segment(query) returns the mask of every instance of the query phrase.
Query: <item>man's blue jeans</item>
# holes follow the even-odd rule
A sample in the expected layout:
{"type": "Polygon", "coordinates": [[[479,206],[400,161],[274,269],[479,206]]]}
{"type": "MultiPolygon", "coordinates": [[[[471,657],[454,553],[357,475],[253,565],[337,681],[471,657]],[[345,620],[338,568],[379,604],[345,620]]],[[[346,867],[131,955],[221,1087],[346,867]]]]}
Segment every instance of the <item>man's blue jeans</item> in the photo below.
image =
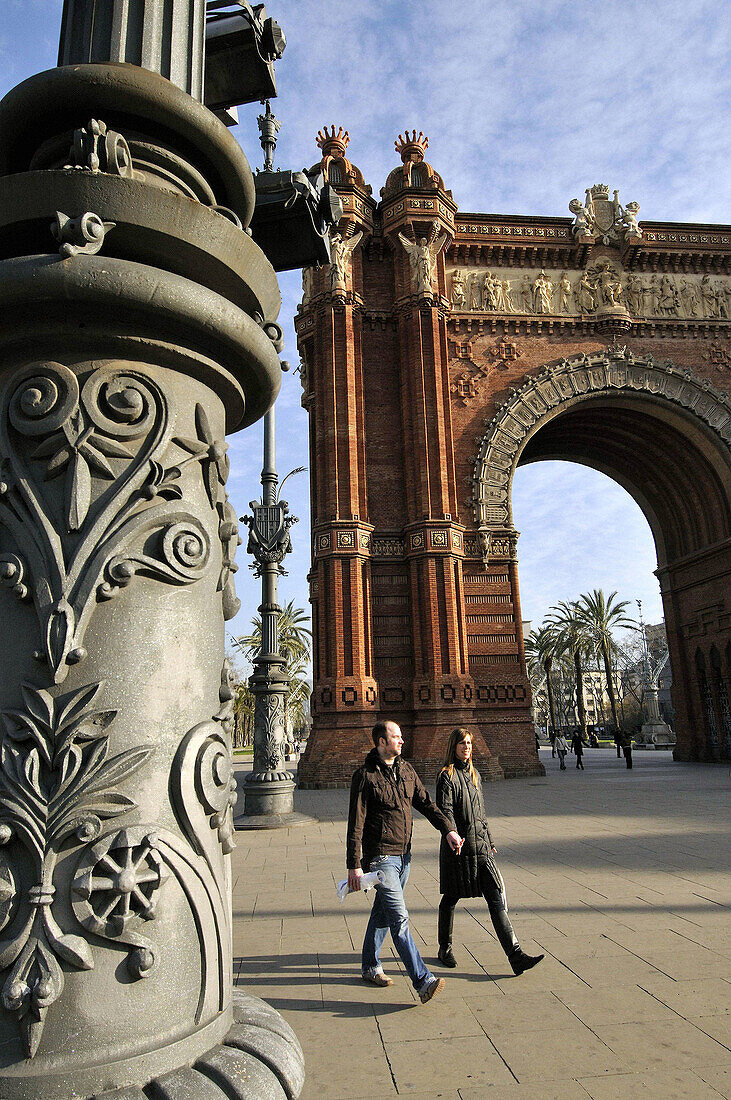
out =
{"type": "Polygon", "coordinates": [[[370,864],[369,871],[383,871],[386,880],[376,887],[376,893],[365,935],[362,952],[362,973],[371,976],[381,971],[380,952],[387,932],[390,928],[395,947],[416,991],[420,993],[434,980],[434,976],[425,965],[410,933],[409,918],[404,899],[403,891],[409,876],[411,858],[409,853],[403,856],[387,856],[376,859],[370,864]]]}

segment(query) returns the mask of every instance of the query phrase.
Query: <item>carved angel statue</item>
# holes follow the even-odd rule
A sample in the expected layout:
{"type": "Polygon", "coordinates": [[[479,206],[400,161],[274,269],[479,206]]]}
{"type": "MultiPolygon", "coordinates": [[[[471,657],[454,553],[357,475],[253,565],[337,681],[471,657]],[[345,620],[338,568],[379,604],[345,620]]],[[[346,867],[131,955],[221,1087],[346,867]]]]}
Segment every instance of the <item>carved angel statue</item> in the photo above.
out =
{"type": "Polygon", "coordinates": [[[571,227],[574,237],[578,236],[591,235],[592,231],[590,220],[590,210],[582,203],[580,199],[576,198],[569,203],[569,209],[574,215],[575,220],[571,227]]]}
{"type": "Polygon", "coordinates": [[[416,243],[409,240],[403,233],[399,232],[398,237],[409,257],[413,284],[418,294],[432,294],[436,265],[436,257],[446,244],[448,237],[446,231],[437,237],[438,223],[434,220],[428,239],[422,236],[416,243]]]}
{"type": "Polygon", "coordinates": [[[640,207],[638,203],[633,201],[626,204],[623,209],[622,218],[622,225],[625,235],[630,238],[641,239],[641,231],[638,224],[637,217],[640,207]]]}
{"type": "Polygon", "coordinates": [[[347,267],[352,253],[362,238],[362,230],[350,237],[347,230],[344,235],[337,231],[333,231],[331,235],[331,246],[330,283],[332,292],[345,293],[346,289],[346,277],[347,267]]]}

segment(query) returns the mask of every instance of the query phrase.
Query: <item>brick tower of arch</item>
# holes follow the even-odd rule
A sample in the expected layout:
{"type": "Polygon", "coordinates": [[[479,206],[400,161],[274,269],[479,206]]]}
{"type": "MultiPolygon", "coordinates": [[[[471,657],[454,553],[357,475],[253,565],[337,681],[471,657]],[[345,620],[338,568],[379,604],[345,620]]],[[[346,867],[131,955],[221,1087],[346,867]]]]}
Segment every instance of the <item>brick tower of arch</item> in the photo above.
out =
{"type": "Polygon", "coordinates": [[[440,174],[424,159],[429,140],[414,131],[398,137],[400,159],[377,199],[347,155],[349,135],[333,127],[318,134],[323,169],[339,192],[345,209],[330,268],[303,272],[304,297],[296,319],[305,409],[309,412],[313,553],[310,580],[314,638],[313,730],[299,770],[302,786],[344,785],[370,745],[370,730],[376,718],[393,718],[403,726],[406,753],[426,780],[434,779],[452,727],[470,728],[481,769],[490,779],[539,773],[523,645],[518,574],[518,538],[509,501],[516,465],[560,457],[598,468],[625,487],[643,509],[655,541],[673,674],[678,759],[716,759],[731,756],[731,343],[731,233],[727,227],[638,221],[638,207],[598,184],[570,204],[572,218],[460,213],[440,174]]]}

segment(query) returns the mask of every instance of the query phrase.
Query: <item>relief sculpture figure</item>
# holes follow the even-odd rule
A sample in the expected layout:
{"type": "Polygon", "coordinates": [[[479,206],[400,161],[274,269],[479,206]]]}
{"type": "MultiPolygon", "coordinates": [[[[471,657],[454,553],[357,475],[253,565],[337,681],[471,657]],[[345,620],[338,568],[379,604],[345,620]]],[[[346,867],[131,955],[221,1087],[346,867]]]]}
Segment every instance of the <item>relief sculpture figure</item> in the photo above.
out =
{"type": "Polygon", "coordinates": [[[542,269],[535,281],[533,289],[535,312],[539,314],[547,314],[551,312],[551,303],[553,288],[553,284],[542,269]]]}
{"type": "Polygon", "coordinates": [[[576,294],[577,303],[579,310],[582,314],[593,312],[596,307],[594,288],[588,274],[584,271],[577,285],[576,294]]]}
{"type": "Polygon", "coordinates": [[[604,305],[610,306],[621,305],[621,300],[622,292],[621,281],[618,275],[613,269],[608,261],[605,261],[601,267],[598,282],[599,289],[601,300],[604,305]]]}
{"type": "Polygon", "coordinates": [[[572,289],[570,280],[566,272],[563,272],[560,279],[559,286],[559,312],[568,314],[570,310],[571,293],[572,289]]]}
{"type": "Polygon", "coordinates": [[[531,313],[533,310],[533,290],[528,274],[523,277],[520,288],[520,303],[521,311],[525,313],[531,313]]]}
{"type": "Polygon", "coordinates": [[[451,298],[453,307],[460,310],[465,308],[465,286],[461,270],[457,268],[452,275],[451,286],[451,298]]]}
{"type": "Polygon", "coordinates": [[[502,281],[502,294],[505,311],[512,313],[516,312],[515,305],[513,299],[513,292],[509,278],[502,281]]]}
{"type": "Polygon", "coordinates": [[[643,311],[643,286],[641,278],[633,273],[628,276],[627,285],[625,289],[625,295],[627,306],[633,316],[638,317],[642,315],[643,311]]]}
{"type": "Polygon", "coordinates": [[[505,312],[506,308],[504,290],[504,283],[497,276],[494,281],[494,291],[496,303],[496,309],[501,312],[505,312]]]}
{"type": "Polygon", "coordinates": [[[666,316],[671,316],[677,314],[678,310],[677,293],[672,281],[668,275],[664,274],[660,281],[658,306],[660,314],[666,316]]]}
{"type": "Polygon", "coordinates": [[[718,316],[717,309],[717,300],[714,286],[711,282],[709,275],[705,274],[701,281],[700,291],[703,306],[704,316],[708,319],[713,319],[718,316]]]}

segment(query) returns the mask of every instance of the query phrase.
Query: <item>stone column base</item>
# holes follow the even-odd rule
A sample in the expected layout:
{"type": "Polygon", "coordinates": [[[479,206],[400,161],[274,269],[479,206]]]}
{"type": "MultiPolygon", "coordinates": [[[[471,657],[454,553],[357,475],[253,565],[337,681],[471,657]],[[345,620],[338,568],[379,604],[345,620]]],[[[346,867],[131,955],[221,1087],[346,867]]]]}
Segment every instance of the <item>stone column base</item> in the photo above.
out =
{"type": "Polygon", "coordinates": [[[144,1089],[134,1086],[95,1094],[87,1100],[148,1100],[151,1085],[158,1100],[255,1100],[295,1100],[301,1093],[305,1079],[304,1055],[294,1032],[276,1010],[258,998],[234,989],[234,1024],[222,1043],[213,1048],[191,1066],[185,1066],[145,1084],[144,1089]]]}
{"type": "Polygon", "coordinates": [[[288,772],[266,773],[266,777],[247,776],[240,789],[243,793],[243,813],[234,817],[234,825],[237,830],[293,827],[315,822],[315,818],[294,811],[293,802],[295,783],[292,774],[288,772]]]}

